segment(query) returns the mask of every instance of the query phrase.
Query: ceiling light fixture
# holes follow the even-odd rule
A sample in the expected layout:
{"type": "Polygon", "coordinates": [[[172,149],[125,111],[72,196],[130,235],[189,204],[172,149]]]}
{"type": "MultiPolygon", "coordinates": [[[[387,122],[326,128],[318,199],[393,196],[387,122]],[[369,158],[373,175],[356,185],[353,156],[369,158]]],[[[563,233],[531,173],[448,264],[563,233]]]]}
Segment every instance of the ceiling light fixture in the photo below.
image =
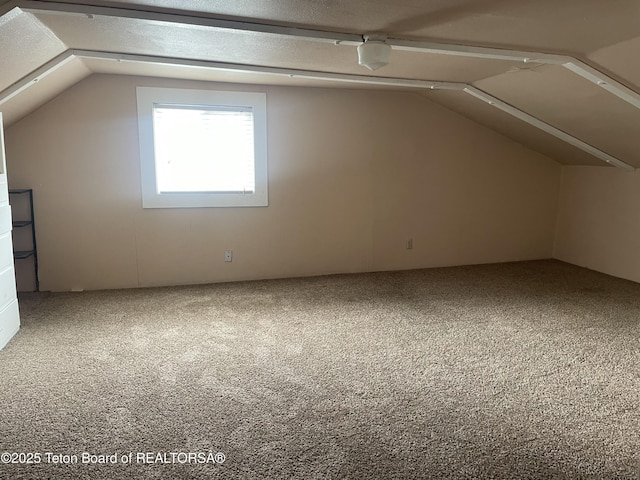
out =
{"type": "Polygon", "coordinates": [[[392,47],[385,42],[385,38],[376,38],[368,36],[363,37],[364,42],[358,46],[357,50],[358,54],[359,65],[365,66],[367,68],[372,71],[376,70],[388,64],[390,58],[392,47]]]}

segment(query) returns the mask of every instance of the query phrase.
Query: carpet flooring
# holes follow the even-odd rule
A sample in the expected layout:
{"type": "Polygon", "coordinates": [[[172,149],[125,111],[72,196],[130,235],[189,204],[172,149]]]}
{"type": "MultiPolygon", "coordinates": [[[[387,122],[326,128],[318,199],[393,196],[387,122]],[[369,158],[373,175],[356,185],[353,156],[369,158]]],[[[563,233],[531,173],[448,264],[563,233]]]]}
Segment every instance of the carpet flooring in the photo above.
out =
{"type": "Polygon", "coordinates": [[[475,479],[639,479],[640,448],[640,285],[553,260],[504,264],[164,288],[19,295],[23,328],[0,354],[0,479],[13,479],[475,479]]]}

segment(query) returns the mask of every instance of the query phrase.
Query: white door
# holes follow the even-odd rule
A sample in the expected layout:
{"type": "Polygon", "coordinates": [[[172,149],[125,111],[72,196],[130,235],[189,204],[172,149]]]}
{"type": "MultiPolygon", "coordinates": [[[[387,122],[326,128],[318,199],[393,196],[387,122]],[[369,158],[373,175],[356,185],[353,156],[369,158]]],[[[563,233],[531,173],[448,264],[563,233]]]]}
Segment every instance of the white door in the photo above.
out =
{"type": "Polygon", "coordinates": [[[4,143],[4,135],[2,121],[2,114],[0,111],[0,349],[2,349],[17,332],[20,325],[13,258],[13,249],[11,233],[12,227],[11,211],[9,201],[6,167],[6,161],[4,143]]]}

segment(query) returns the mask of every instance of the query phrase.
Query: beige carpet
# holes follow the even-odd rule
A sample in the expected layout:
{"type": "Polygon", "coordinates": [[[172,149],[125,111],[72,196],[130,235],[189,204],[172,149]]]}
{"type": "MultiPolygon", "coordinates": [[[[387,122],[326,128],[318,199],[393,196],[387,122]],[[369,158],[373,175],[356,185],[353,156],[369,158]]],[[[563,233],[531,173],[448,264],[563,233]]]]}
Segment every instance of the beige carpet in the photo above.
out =
{"type": "Polygon", "coordinates": [[[39,293],[20,295],[23,329],[0,354],[0,453],[3,461],[29,461],[8,451],[40,454],[38,464],[0,463],[1,479],[133,478],[236,479],[518,479],[637,479],[640,449],[640,285],[553,261],[184,287],[57,294],[39,293]]]}

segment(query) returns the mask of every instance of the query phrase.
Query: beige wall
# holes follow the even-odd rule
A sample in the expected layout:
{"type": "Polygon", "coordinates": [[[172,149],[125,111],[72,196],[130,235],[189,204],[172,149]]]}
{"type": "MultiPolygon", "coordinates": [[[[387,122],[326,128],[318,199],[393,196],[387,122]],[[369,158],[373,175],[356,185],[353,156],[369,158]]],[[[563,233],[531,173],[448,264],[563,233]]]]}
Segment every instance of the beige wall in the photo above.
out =
{"type": "Polygon", "coordinates": [[[560,167],[554,162],[427,100],[419,94],[386,91],[218,85],[147,78],[93,75],[7,130],[8,173],[11,187],[34,187],[42,290],[92,289],[180,284],[509,261],[551,257],[552,252],[560,167]],[[142,210],[135,94],[137,85],[257,90],[267,92],[270,195],[268,208],[168,209],[142,210]],[[222,256],[226,249],[234,250],[234,262],[225,264],[222,256]],[[405,249],[406,239],[413,238],[414,250],[405,249]]]}
{"type": "Polygon", "coordinates": [[[640,175],[638,171],[631,173],[609,167],[593,167],[575,166],[562,168],[561,187],[559,199],[557,232],[554,250],[554,257],[564,261],[616,276],[640,282],[640,191],[640,175]]]}

